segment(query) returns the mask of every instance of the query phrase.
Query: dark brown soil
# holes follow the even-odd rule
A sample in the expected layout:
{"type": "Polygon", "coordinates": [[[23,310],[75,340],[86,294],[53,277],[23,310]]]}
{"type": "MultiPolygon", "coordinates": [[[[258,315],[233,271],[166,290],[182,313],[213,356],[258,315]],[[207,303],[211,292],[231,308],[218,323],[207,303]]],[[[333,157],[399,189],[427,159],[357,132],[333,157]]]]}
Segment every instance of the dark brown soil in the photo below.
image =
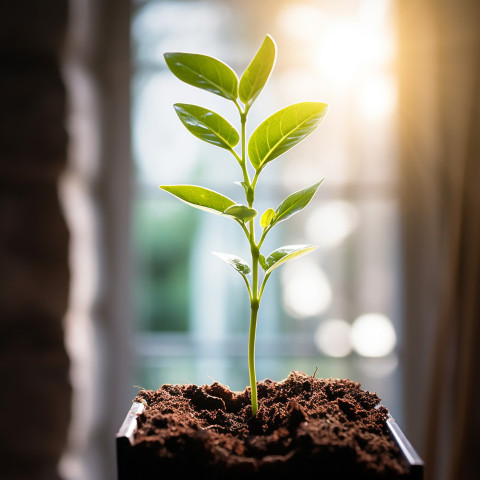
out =
{"type": "Polygon", "coordinates": [[[152,472],[152,478],[180,478],[237,479],[292,479],[292,476],[325,480],[334,479],[395,479],[404,478],[406,467],[396,446],[388,433],[386,422],[388,411],[383,407],[376,408],[380,401],[377,395],[360,389],[360,385],[349,380],[317,379],[299,372],[293,372],[282,382],[267,380],[258,383],[259,411],[255,417],[251,417],[249,388],[240,393],[230,391],[228,387],[215,383],[201,387],[194,385],[165,385],[156,391],[141,391],[135,400],[146,403],[145,412],[137,418],[139,426],[131,453],[138,465],[132,478],[144,478],[152,472]]]}

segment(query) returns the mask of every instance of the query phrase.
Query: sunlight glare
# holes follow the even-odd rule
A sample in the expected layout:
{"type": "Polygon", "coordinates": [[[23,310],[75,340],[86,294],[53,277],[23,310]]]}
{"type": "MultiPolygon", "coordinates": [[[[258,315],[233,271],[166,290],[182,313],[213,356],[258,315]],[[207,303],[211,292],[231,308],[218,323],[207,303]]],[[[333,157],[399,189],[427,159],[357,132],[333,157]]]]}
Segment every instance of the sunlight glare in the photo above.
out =
{"type": "Polygon", "coordinates": [[[369,76],[371,72],[383,67],[392,58],[394,49],[392,39],[385,30],[385,23],[386,9],[376,5],[369,5],[369,8],[360,9],[358,15],[346,17],[337,16],[330,18],[324,23],[316,41],[316,45],[312,51],[314,55],[313,62],[320,73],[335,82],[350,83],[357,81],[359,74],[369,76]]]}
{"type": "Polygon", "coordinates": [[[394,328],[391,321],[387,316],[377,313],[368,313],[358,317],[353,323],[351,340],[354,349],[359,355],[367,357],[383,357],[389,354],[394,350],[397,340],[394,328]]]}
{"type": "Polygon", "coordinates": [[[356,75],[361,71],[370,69],[387,61],[391,52],[389,43],[381,40],[375,30],[371,30],[351,20],[339,19],[338,21],[329,23],[329,28],[324,32],[321,44],[318,50],[318,54],[315,59],[315,63],[320,72],[326,75],[336,82],[348,82],[354,80],[356,75]]]}
{"type": "Polygon", "coordinates": [[[360,89],[357,99],[357,107],[364,118],[372,120],[381,120],[385,118],[393,112],[396,106],[397,100],[397,93],[393,78],[386,75],[377,75],[367,80],[360,89]]]}

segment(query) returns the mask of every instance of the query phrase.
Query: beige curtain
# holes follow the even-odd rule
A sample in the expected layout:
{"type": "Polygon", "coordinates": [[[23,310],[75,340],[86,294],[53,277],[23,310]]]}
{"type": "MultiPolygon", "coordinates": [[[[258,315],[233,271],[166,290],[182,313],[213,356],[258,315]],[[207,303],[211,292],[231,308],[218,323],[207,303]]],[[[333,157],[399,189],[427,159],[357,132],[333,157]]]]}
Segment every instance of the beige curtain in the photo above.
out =
{"type": "Polygon", "coordinates": [[[398,0],[396,6],[398,33],[398,52],[401,201],[403,217],[403,232],[405,296],[405,350],[406,420],[409,436],[421,452],[426,462],[426,479],[431,480],[472,480],[480,478],[480,452],[478,448],[480,429],[480,305],[480,2],[476,0],[398,0]]]}

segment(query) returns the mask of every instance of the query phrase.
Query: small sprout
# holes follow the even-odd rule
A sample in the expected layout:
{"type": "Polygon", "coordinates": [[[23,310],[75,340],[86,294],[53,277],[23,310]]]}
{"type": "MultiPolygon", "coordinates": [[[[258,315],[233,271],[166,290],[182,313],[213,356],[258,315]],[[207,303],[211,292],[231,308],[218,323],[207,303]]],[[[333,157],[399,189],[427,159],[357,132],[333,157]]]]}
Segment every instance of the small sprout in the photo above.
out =
{"type": "Polygon", "coordinates": [[[275,216],[275,212],[274,210],[270,208],[271,209],[266,210],[262,216],[260,222],[261,228],[265,229],[270,226],[275,216]]]}
{"type": "Polygon", "coordinates": [[[232,216],[243,223],[244,223],[254,218],[258,214],[255,210],[247,207],[243,205],[234,205],[229,207],[225,210],[224,214],[232,216]]]}
{"type": "Polygon", "coordinates": [[[252,416],[257,414],[258,407],[254,352],[258,311],[265,286],[273,270],[287,262],[313,251],[317,247],[310,245],[293,245],[280,247],[265,257],[260,251],[267,234],[273,227],[297,213],[310,203],[323,180],[288,196],[276,209],[269,208],[260,217],[261,237],[256,239],[254,218],[258,215],[254,205],[256,187],[260,174],[269,163],[302,141],[317,128],[327,113],[328,105],[320,102],[305,102],[292,105],[282,109],[262,122],[247,140],[246,125],[249,110],[268,81],[276,60],[276,44],[268,34],[255,56],[240,78],[229,66],[217,59],[203,55],[177,52],[164,54],[165,60],[172,73],[185,83],[218,95],[232,102],[240,115],[241,131],[237,131],[229,122],[218,114],[203,107],[180,103],[173,105],[177,115],[187,130],[201,140],[228,151],[240,165],[243,180],[235,182],[244,188],[246,204],[239,203],[221,194],[203,187],[191,185],[176,185],[159,187],[190,206],[235,220],[241,227],[249,243],[251,255],[251,266],[244,260],[232,254],[215,253],[241,275],[246,285],[250,301],[250,322],[248,358],[251,393],[252,416]],[[260,267],[263,271],[263,278],[260,278],[260,267]]]}

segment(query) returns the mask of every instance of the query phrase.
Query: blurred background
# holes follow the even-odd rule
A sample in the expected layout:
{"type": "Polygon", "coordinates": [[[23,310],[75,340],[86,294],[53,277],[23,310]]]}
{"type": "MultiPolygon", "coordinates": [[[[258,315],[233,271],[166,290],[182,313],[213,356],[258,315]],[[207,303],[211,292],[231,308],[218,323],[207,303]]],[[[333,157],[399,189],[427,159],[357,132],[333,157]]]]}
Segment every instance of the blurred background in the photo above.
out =
{"type": "Polygon", "coordinates": [[[479,400],[480,320],[480,6],[476,1],[392,0],[43,0],[22,0],[1,6],[0,25],[0,208],[1,416],[4,427],[0,452],[0,479],[114,480],[115,476],[114,437],[139,386],[154,389],[165,383],[224,383],[239,391],[247,385],[248,298],[242,280],[210,252],[229,252],[248,259],[248,246],[236,223],[189,208],[157,189],[160,184],[193,183],[242,201],[241,170],[223,151],[198,140],[184,129],[171,106],[177,102],[198,104],[218,112],[239,127],[236,109],[226,100],[180,82],[165,68],[164,51],[196,52],[218,57],[241,75],[268,32],[276,41],[279,53],[273,75],[251,111],[247,130],[250,134],[263,119],[288,104],[311,100],[329,103],[329,113],[316,133],[268,166],[259,180],[258,211],[277,206],[290,193],[327,177],[309,207],[273,231],[265,243],[265,253],[285,244],[313,243],[318,250],[277,270],[266,287],[257,330],[257,377],[281,380],[293,369],[323,377],[351,378],[378,394],[426,462],[427,480],[474,480],[480,476],[476,436],[480,428],[479,400]]]}

